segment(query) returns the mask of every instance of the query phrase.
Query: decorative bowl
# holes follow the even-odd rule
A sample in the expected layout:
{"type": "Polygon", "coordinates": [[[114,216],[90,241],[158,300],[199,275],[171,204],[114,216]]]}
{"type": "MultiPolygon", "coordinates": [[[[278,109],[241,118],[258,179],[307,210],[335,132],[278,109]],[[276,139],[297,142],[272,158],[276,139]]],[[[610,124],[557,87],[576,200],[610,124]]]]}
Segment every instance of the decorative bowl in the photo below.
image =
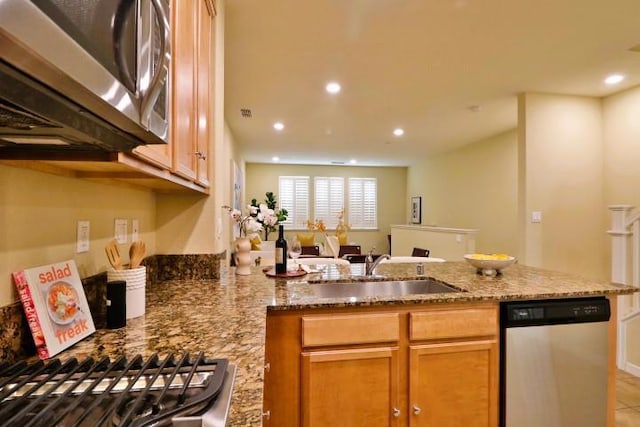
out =
{"type": "Polygon", "coordinates": [[[515,257],[504,254],[482,254],[476,253],[474,254],[468,254],[464,255],[464,259],[477,269],[477,273],[489,276],[494,276],[501,273],[501,270],[511,265],[516,261],[515,257]]]}

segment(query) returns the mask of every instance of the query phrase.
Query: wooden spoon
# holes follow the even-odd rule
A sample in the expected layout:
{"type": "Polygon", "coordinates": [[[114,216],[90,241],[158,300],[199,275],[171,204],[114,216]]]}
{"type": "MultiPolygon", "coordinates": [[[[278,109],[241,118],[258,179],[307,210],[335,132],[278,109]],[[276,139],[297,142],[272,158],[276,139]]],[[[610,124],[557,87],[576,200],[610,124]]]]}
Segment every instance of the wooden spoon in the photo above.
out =
{"type": "Polygon", "coordinates": [[[117,239],[113,239],[106,245],[105,250],[109,262],[114,269],[118,270],[122,269],[121,258],[119,252],[117,239]]]}
{"type": "Polygon", "coordinates": [[[146,254],[146,246],[144,242],[140,241],[137,241],[132,243],[129,250],[130,264],[130,268],[133,269],[139,267],[146,254]]]}

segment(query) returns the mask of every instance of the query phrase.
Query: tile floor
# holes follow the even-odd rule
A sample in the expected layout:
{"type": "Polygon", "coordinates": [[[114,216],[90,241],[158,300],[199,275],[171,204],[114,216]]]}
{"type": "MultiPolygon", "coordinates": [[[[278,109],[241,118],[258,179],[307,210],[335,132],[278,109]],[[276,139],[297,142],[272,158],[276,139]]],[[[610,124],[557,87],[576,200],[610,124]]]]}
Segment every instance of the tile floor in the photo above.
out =
{"type": "Polygon", "coordinates": [[[616,384],[616,427],[640,427],[640,378],[631,375],[623,371],[618,370],[616,384]]]}

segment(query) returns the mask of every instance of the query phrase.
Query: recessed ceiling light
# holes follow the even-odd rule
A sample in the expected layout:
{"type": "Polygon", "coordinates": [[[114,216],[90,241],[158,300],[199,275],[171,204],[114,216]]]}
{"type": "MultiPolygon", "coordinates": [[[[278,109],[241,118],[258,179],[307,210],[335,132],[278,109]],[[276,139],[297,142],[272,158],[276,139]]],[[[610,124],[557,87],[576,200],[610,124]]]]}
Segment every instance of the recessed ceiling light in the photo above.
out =
{"type": "Polygon", "coordinates": [[[284,124],[280,122],[277,122],[273,124],[273,128],[278,131],[280,131],[284,129],[284,124]]]}
{"type": "Polygon", "coordinates": [[[336,94],[341,91],[341,86],[339,83],[332,81],[327,84],[325,88],[326,88],[326,91],[332,94],[336,94]]]}
{"type": "Polygon", "coordinates": [[[355,159],[351,159],[349,163],[352,164],[356,164],[357,162],[357,160],[355,159]]]}
{"type": "Polygon", "coordinates": [[[278,162],[280,160],[278,156],[273,156],[272,159],[273,162],[278,162]]]}
{"type": "Polygon", "coordinates": [[[401,128],[396,128],[395,130],[394,128],[393,134],[398,137],[404,135],[404,130],[401,128]]]}
{"type": "Polygon", "coordinates": [[[619,74],[614,74],[607,76],[604,81],[606,85],[614,85],[619,83],[623,81],[625,77],[623,75],[619,74]]]}

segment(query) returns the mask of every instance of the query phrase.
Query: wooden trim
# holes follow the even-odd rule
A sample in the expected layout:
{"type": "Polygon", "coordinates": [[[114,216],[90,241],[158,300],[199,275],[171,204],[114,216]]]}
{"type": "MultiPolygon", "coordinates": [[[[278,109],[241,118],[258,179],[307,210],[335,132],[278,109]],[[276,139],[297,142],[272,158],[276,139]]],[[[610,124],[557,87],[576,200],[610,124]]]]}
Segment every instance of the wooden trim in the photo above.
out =
{"type": "Polygon", "coordinates": [[[304,347],[373,343],[396,342],[400,339],[399,318],[399,313],[383,313],[379,314],[360,314],[336,316],[306,316],[302,318],[302,342],[304,347]]]}

